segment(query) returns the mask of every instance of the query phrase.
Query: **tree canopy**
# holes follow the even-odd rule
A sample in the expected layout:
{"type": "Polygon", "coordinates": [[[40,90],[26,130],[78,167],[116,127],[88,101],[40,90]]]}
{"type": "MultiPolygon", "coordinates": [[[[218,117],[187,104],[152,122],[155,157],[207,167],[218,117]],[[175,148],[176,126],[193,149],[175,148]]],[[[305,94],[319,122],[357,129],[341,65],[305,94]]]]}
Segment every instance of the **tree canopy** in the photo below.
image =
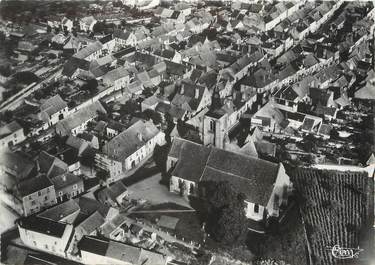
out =
{"type": "Polygon", "coordinates": [[[97,90],[98,86],[98,83],[96,79],[90,79],[82,86],[82,90],[84,90],[88,91],[92,94],[93,94],[97,93],[98,89],[97,90]]]}
{"type": "Polygon", "coordinates": [[[206,230],[212,235],[214,239],[226,245],[242,244],[246,238],[247,232],[247,219],[245,215],[245,207],[244,200],[245,196],[241,193],[236,192],[232,185],[227,182],[220,182],[209,181],[201,183],[204,191],[206,218],[206,230]]]}

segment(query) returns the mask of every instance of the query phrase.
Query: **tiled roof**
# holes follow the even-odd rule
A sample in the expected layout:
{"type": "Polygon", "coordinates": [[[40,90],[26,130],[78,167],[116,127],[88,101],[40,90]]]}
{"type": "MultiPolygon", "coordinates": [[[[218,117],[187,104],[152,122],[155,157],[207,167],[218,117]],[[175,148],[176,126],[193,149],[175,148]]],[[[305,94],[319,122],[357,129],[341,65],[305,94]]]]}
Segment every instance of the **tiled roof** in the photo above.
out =
{"type": "Polygon", "coordinates": [[[126,130],[122,132],[118,135],[109,141],[103,148],[103,152],[107,154],[112,158],[118,161],[122,161],[131,155],[137,150],[143,146],[151,139],[155,137],[159,132],[158,128],[150,121],[145,121],[142,120],[138,121],[126,130]]]}
{"type": "Polygon", "coordinates": [[[195,182],[198,182],[203,172],[209,155],[212,149],[183,139],[176,138],[173,142],[169,155],[178,158],[180,162],[178,162],[172,173],[172,176],[176,176],[185,179],[195,182]]]}
{"type": "Polygon", "coordinates": [[[38,214],[39,217],[41,217],[55,221],[60,221],[70,215],[79,211],[80,209],[79,205],[73,200],[69,200],[64,202],[46,210],[38,214]]]}
{"type": "Polygon", "coordinates": [[[98,211],[96,211],[92,214],[86,219],[81,223],[79,224],[77,228],[84,230],[85,234],[89,235],[90,234],[105,223],[105,219],[102,216],[98,211]]]}
{"type": "Polygon", "coordinates": [[[49,115],[52,115],[66,108],[67,107],[67,103],[59,96],[61,95],[56,95],[49,98],[40,105],[40,109],[45,112],[49,115]]]}
{"type": "Polygon", "coordinates": [[[83,180],[78,176],[68,172],[61,175],[51,178],[51,180],[54,185],[56,191],[68,187],[72,186],[76,184],[81,183],[83,184],[83,180]]]}
{"type": "Polygon", "coordinates": [[[121,66],[107,73],[103,76],[103,80],[107,82],[112,83],[117,80],[123,78],[127,76],[129,76],[129,72],[127,71],[125,67],[121,66]]]}
{"type": "Polygon", "coordinates": [[[113,35],[113,37],[125,40],[127,40],[131,34],[131,32],[127,31],[123,31],[119,29],[115,29],[113,35]]]}
{"type": "Polygon", "coordinates": [[[4,137],[13,133],[23,128],[15,121],[13,121],[5,125],[0,128],[0,138],[4,137]]]}
{"type": "Polygon", "coordinates": [[[179,159],[171,175],[196,182],[210,180],[215,181],[228,181],[240,191],[244,193],[249,201],[254,203],[258,203],[262,205],[267,205],[269,199],[278,173],[278,165],[267,161],[252,157],[234,153],[220,149],[207,147],[189,141],[176,138],[168,155],[179,159]]]}
{"type": "Polygon", "coordinates": [[[174,97],[172,101],[172,104],[188,111],[191,110],[196,110],[198,107],[203,97],[206,88],[202,86],[190,83],[191,82],[183,82],[179,91],[174,97]],[[186,105],[187,103],[190,109],[186,109],[186,105]],[[194,94],[198,91],[198,95],[194,94]]]}
{"type": "Polygon", "coordinates": [[[64,75],[70,77],[74,74],[77,69],[80,69],[88,71],[90,67],[90,62],[83,59],[78,58],[74,57],[71,57],[64,65],[62,73],[64,75]]]}
{"type": "Polygon", "coordinates": [[[166,258],[164,255],[134,246],[127,244],[105,239],[94,237],[85,236],[78,245],[80,250],[111,258],[112,259],[120,261],[127,264],[157,265],[166,265],[166,258]]]}
{"type": "Polygon", "coordinates": [[[201,181],[205,181],[209,180],[216,181],[227,181],[240,191],[245,194],[247,200],[251,202],[266,206],[270,198],[273,188],[273,184],[275,183],[278,171],[278,165],[270,162],[252,157],[240,155],[219,149],[213,148],[209,156],[206,167],[201,178],[201,181]]]}
{"type": "Polygon", "coordinates": [[[39,155],[38,160],[37,158],[38,165],[39,163],[40,172],[45,173],[47,174],[51,169],[53,166],[57,166],[61,168],[67,168],[67,165],[60,159],[50,154],[45,151],[42,151],[39,155]]]}
{"type": "Polygon", "coordinates": [[[32,215],[26,218],[19,220],[18,223],[22,228],[43,234],[47,234],[47,235],[59,238],[61,238],[66,230],[67,224],[59,222],[58,222],[44,218],[32,215]]]}
{"type": "Polygon", "coordinates": [[[95,52],[101,50],[103,46],[101,42],[99,41],[93,42],[95,43],[90,44],[84,48],[83,48],[73,55],[73,57],[81,59],[85,59],[86,58],[95,52]]]}
{"type": "Polygon", "coordinates": [[[83,123],[95,117],[97,117],[98,113],[98,112],[105,113],[106,113],[106,111],[100,102],[94,102],[94,103],[88,106],[83,108],[72,114],[63,120],[62,120],[57,124],[58,130],[62,132],[63,134],[68,135],[70,134],[71,130],[77,127],[83,123]]]}
{"type": "Polygon", "coordinates": [[[22,155],[18,153],[12,152],[9,150],[5,150],[0,153],[0,167],[2,167],[7,172],[13,175],[13,173],[15,177],[20,180],[27,177],[31,172],[35,166],[35,164],[30,160],[22,155]]]}
{"type": "Polygon", "coordinates": [[[44,175],[33,178],[29,179],[28,179],[22,182],[18,185],[18,190],[21,196],[23,197],[31,194],[46,188],[49,187],[53,186],[53,183],[44,175]]]}
{"type": "Polygon", "coordinates": [[[332,129],[333,128],[329,125],[328,124],[324,124],[322,123],[319,129],[319,132],[318,133],[322,135],[325,135],[329,136],[332,129]]]}

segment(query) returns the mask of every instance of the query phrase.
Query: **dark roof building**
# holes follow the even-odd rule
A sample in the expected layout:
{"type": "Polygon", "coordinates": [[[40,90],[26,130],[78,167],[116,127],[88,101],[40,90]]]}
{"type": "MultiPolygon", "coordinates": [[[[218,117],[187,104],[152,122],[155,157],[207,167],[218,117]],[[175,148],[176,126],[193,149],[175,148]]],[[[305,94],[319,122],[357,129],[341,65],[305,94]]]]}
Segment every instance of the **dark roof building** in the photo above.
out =
{"type": "Polygon", "coordinates": [[[243,193],[248,201],[262,205],[267,205],[273,189],[273,185],[277,178],[280,165],[253,157],[247,156],[216,148],[203,146],[183,139],[176,138],[173,143],[168,157],[173,157],[179,159],[171,174],[180,178],[189,180],[196,183],[204,181],[227,181],[233,185],[237,190],[243,193]]]}
{"type": "Polygon", "coordinates": [[[20,194],[22,197],[27,196],[34,193],[42,190],[49,187],[53,187],[53,183],[44,175],[42,175],[37,177],[25,180],[18,185],[18,190],[20,194]]]}

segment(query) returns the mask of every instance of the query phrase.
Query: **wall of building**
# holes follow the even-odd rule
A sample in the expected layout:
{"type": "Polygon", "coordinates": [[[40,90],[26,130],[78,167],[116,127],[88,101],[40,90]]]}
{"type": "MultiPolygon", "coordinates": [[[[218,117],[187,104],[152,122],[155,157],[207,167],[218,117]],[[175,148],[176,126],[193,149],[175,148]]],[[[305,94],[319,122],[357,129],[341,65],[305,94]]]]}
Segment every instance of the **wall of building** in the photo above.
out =
{"type": "Polygon", "coordinates": [[[0,149],[2,148],[6,148],[10,145],[15,145],[20,143],[24,141],[26,138],[24,134],[23,129],[21,129],[1,139],[0,140],[0,149]]]}
{"type": "Polygon", "coordinates": [[[53,186],[51,186],[34,193],[27,196],[23,197],[22,202],[23,200],[24,215],[27,216],[32,214],[38,212],[43,209],[53,205],[57,203],[56,199],[55,190],[53,186]]]}
{"type": "Polygon", "coordinates": [[[54,125],[60,120],[61,120],[60,117],[61,113],[62,115],[62,119],[66,117],[68,113],[68,107],[64,108],[64,109],[59,111],[59,112],[52,114],[49,119],[49,126],[54,125]]]}
{"type": "Polygon", "coordinates": [[[219,148],[223,148],[224,138],[225,140],[226,128],[226,123],[227,115],[223,115],[220,119],[216,119],[212,117],[208,116],[205,116],[203,122],[203,145],[207,145],[211,144],[219,148]],[[214,124],[214,130],[211,129],[212,125],[210,124],[214,124]]]}
{"type": "Polygon", "coordinates": [[[49,252],[56,255],[65,256],[65,250],[70,239],[71,235],[73,232],[73,225],[67,224],[64,233],[61,238],[56,237],[46,234],[44,234],[29,230],[27,230],[18,225],[19,232],[21,241],[26,245],[32,248],[39,249],[44,252],[49,252]]]}
{"type": "Polygon", "coordinates": [[[115,181],[120,178],[121,178],[123,171],[123,167],[121,162],[110,159],[104,154],[96,154],[95,157],[95,163],[97,167],[108,172],[110,176],[107,183],[111,183],[115,181]]]}
{"type": "Polygon", "coordinates": [[[182,182],[185,186],[184,195],[192,195],[196,196],[198,192],[198,188],[196,183],[185,179],[180,178],[176,176],[172,176],[170,180],[170,187],[169,185],[170,192],[180,193],[180,182],[182,182]],[[192,189],[193,187],[193,191],[192,189]]]}
{"type": "Polygon", "coordinates": [[[246,207],[245,208],[246,217],[255,221],[262,221],[264,218],[264,213],[265,209],[264,206],[258,205],[258,212],[255,212],[255,204],[247,201],[245,200],[246,207]]]}
{"type": "Polygon", "coordinates": [[[286,205],[288,197],[293,187],[289,177],[286,173],[284,166],[280,163],[279,162],[279,166],[277,178],[269,201],[267,205],[267,212],[268,216],[278,217],[279,215],[279,207],[282,205],[286,205]]]}
{"type": "Polygon", "coordinates": [[[82,180],[81,182],[71,185],[65,187],[60,189],[56,190],[56,197],[61,201],[65,198],[69,198],[67,199],[74,197],[83,192],[84,192],[84,185],[82,180]]]}
{"type": "Polygon", "coordinates": [[[104,256],[95,254],[90,252],[82,251],[81,252],[82,257],[82,261],[84,264],[88,264],[97,265],[95,264],[111,265],[115,264],[118,265],[132,265],[132,264],[120,260],[114,259],[104,256]]]}
{"type": "Polygon", "coordinates": [[[138,164],[141,162],[151,154],[152,154],[156,145],[157,144],[162,146],[165,142],[165,135],[163,132],[159,132],[155,137],[151,139],[135,152],[131,155],[125,159],[124,164],[123,163],[124,170],[129,170],[133,168],[138,164]]]}

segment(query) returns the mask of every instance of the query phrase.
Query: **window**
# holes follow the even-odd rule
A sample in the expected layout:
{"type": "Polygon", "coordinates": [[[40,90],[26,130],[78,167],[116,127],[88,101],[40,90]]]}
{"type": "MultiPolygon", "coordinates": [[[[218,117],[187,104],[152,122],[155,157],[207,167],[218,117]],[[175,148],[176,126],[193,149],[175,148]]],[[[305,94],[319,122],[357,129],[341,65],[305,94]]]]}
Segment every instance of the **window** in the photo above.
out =
{"type": "Polygon", "coordinates": [[[33,206],[37,204],[36,203],[33,199],[31,202],[32,207],[33,206]]]}
{"type": "Polygon", "coordinates": [[[46,202],[48,200],[48,196],[45,196],[44,199],[46,202]]]}
{"type": "Polygon", "coordinates": [[[63,192],[61,191],[59,191],[59,196],[63,196],[63,192]]]}
{"type": "Polygon", "coordinates": [[[215,130],[215,121],[214,120],[210,120],[210,131],[214,132],[215,130]]]}
{"type": "Polygon", "coordinates": [[[259,213],[259,206],[260,205],[256,204],[254,206],[254,211],[255,213],[259,213]]]}
{"type": "Polygon", "coordinates": [[[15,138],[17,138],[17,134],[15,132],[14,137],[15,138]]]}
{"type": "Polygon", "coordinates": [[[77,189],[78,187],[76,183],[74,186],[73,184],[73,189],[77,189]]]}
{"type": "Polygon", "coordinates": [[[38,196],[41,196],[41,192],[39,190],[38,192],[38,196]]]}

